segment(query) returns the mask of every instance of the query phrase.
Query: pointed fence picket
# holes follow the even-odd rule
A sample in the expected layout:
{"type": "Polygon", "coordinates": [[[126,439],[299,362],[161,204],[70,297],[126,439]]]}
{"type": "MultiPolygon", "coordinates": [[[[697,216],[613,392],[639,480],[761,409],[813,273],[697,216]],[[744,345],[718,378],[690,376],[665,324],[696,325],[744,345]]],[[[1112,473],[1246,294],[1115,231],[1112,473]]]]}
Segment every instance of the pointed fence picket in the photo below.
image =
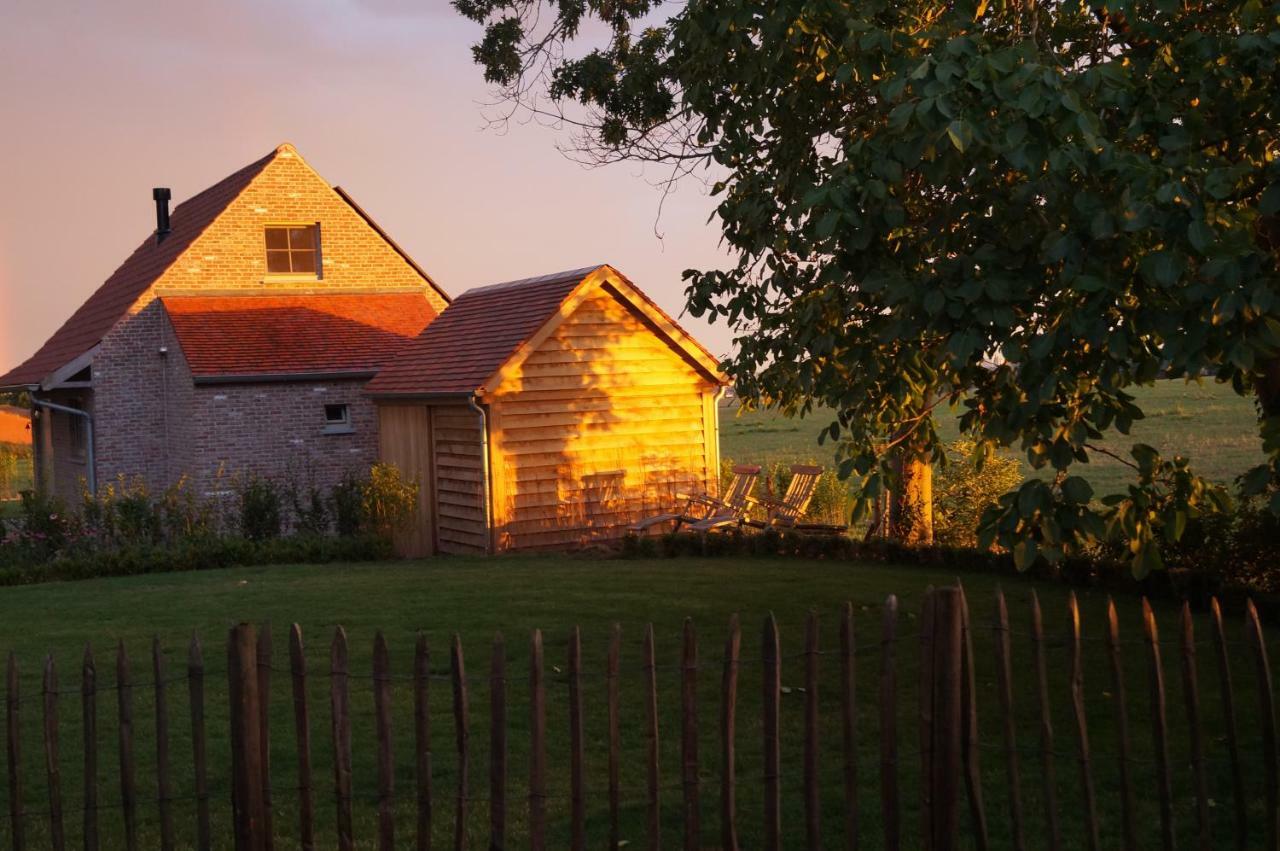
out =
{"type": "Polygon", "coordinates": [[[151,643],[151,675],[134,682],[126,647],[116,648],[114,684],[103,686],[86,645],[77,687],[61,692],[54,657],[44,657],[38,693],[23,700],[18,656],[8,655],[6,706],[7,835],[11,848],[213,847],[213,820],[229,814],[236,849],[266,851],[275,845],[430,849],[435,827],[449,831],[452,847],[622,847],[629,818],[638,820],[648,847],[884,847],[903,847],[905,817],[920,819],[906,834],[924,849],[1063,847],[1068,825],[1082,848],[1150,846],[1225,847],[1276,846],[1280,825],[1275,706],[1265,633],[1253,604],[1246,606],[1243,642],[1230,641],[1217,600],[1211,601],[1207,638],[1197,643],[1191,609],[1183,606],[1173,639],[1162,644],[1153,608],[1141,601],[1141,636],[1122,639],[1114,601],[1099,635],[1088,635],[1074,594],[1059,632],[1033,595],[1026,611],[1029,632],[1014,632],[1003,592],[994,601],[992,660],[975,657],[971,602],[959,586],[929,589],[913,635],[899,634],[899,601],[889,596],[881,610],[878,641],[855,642],[855,607],[846,603],[829,629],[815,610],[793,638],[801,652],[784,654],[781,627],[771,615],[762,622],[758,657],[743,659],[739,618],[731,618],[720,658],[701,652],[693,620],[683,622],[676,662],[663,663],[652,624],[638,634],[638,664],[630,663],[621,625],[611,626],[607,644],[585,653],[580,629],[569,630],[563,668],[544,658],[542,632],[532,631],[526,680],[512,678],[507,641],[495,634],[486,675],[469,679],[461,637],[452,637],[445,672],[433,673],[425,635],[418,633],[411,657],[397,658],[381,631],[372,640],[372,674],[351,671],[347,632],[334,630],[327,669],[315,672],[328,691],[330,733],[318,745],[332,769],[333,818],[317,818],[313,754],[310,679],[300,626],[289,629],[286,688],[273,697],[271,626],[236,625],[227,639],[229,758],[208,750],[205,661],[198,636],[189,641],[185,674],[171,675],[159,638],[151,643]],[[454,760],[442,778],[452,824],[435,824],[430,696],[432,679],[448,681],[454,760]],[[100,795],[98,695],[115,690],[116,785],[100,795]],[[487,754],[471,754],[471,689],[487,683],[487,754]],[[1125,642],[1143,650],[1147,696],[1131,704],[1121,648],[1125,642]],[[916,686],[919,751],[899,741],[903,683],[916,686]],[[860,793],[859,746],[880,750],[875,798],[860,793]],[[745,665],[760,684],[759,714],[744,719],[739,686],[745,665]],[[80,696],[81,740],[61,736],[66,693],[80,696]],[[913,805],[900,798],[904,760],[918,761],[919,801],[913,805]],[[191,730],[172,722],[169,703],[185,682],[191,730]],[[152,689],[153,726],[135,722],[134,691],[152,689]],[[30,724],[42,771],[26,776],[23,727],[30,724]],[[373,698],[369,724],[353,724],[353,688],[373,698]],[[1150,760],[1138,760],[1130,720],[1150,731],[1150,760]],[[487,799],[472,793],[472,758],[487,769],[487,799]],[[1247,682],[1260,711],[1241,714],[1236,681],[1247,682]],[[867,697],[856,688],[863,659],[878,690],[867,697]],[[1101,801],[1097,783],[1101,774],[1117,779],[1113,800],[1101,801]],[[272,745],[273,707],[293,723],[272,745]],[[1150,824],[1140,821],[1135,786],[1145,785],[1150,824]],[[547,724],[567,733],[565,751],[553,752],[547,724]],[[82,786],[66,782],[64,766],[83,764],[82,786]],[[368,777],[354,769],[355,752],[377,764],[368,777]],[[1179,687],[1167,682],[1162,654],[1176,663],[1179,687]],[[676,671],[677,688],[662,694],[663,670],[676,671]],[[1061,753],[1074,755],[1075,771],[1056,771],[1061,753]],[[1019,744],[1033,728],[1019,722],[1033,716],[1039,742],[1019,744]],[[1012,659],[1019,644],[1031,665],[1020,672],[1012,659]],[[742,748],[761,761],[745,777],[742,748]],[[664,830],[661,805],[664,789],[673,796],[664,830]],[[411,727],[393,727],[396,708],[412,719],[411,727]],[[1063,650],[1063,667],[1049,664],[1049,650],[1063,650]],[[981,771],[982,750],[1000,767],[981,771]],[[758,748],[745,739],[744,726],[756,731],[758,748]],[[547,690],[564,687],[548,710],[547,690]],[[1025,790],[1044,816],[1031,816],[1025,790]],[[147,755],[141,783],[136,751],[147,755]],[[31,807],[38,789],[48,808],[31,807]],[[876,725],[875,742],[859,724],[876,725]],[[1210,770],[1215,748],[1222,771],[1210,770]],[[602,755],[588,759],[589,741],[602,755]]]}

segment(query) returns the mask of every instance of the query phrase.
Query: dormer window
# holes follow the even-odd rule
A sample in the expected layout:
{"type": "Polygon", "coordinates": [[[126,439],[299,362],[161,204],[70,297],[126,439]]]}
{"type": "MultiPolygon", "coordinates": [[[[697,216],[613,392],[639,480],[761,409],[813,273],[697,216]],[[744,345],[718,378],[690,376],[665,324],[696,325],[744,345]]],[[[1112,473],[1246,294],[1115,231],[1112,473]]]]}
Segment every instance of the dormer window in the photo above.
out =
{"type": "Polygon", "coordinates": [[[291,225],[269,226],[265,228],[265,240],[267,260],[267,274],[274,276],[294,276],[317,277],[320,266],[319,257],[319,226],[315,224],[305,225],[291,225]]]}

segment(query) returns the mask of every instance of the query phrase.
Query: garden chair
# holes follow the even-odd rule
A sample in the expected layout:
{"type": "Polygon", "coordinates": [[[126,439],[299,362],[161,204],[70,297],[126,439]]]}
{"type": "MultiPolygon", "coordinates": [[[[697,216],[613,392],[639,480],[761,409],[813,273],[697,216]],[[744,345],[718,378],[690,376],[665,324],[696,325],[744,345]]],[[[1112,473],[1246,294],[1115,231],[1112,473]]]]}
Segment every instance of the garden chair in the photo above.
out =
{"type": "Polygon", "coordinates": [[[683,524],[698,524],[724,518],[736,524],[745,516],[748,500],[761,471],[760,465],[738,465],[732,468],[733,477],[721,500],[706,494],[692,495],[678,494],[677,497],[685,502],[684,508],[678,512],[657,515],[640,521],[629,527],[631,532],[640,533],[653,526],[673,521],[677,530],[683,524]]]}
{"type": "Polygon", "coordinates": [[[750,509],[750,516],[742,522],[755,528],[767,528],[773,526],[800,530],[843,531],[848,527],[800,522],[814,495],[823,470],[821,466],[803,465],[791,465],[792,477],[786,492],[781,500],[766,497],[760,499],[750,498],[749,503],[760,510],[750,509]]]}

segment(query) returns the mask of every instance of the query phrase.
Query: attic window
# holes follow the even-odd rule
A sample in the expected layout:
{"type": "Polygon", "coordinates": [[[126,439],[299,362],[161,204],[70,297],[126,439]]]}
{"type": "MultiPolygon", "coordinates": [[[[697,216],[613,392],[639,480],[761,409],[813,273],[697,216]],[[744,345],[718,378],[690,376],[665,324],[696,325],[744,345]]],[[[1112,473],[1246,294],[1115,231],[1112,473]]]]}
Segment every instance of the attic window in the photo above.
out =
{"type": "Polygon", "coordinates": [[[349,433],[354,430],[351,423],[349,406],[345,404],[326,404],[324,408],[325,418],[325,433],[332,434],[349,433]]]}
{"type": "Polygon", "coordinates": [[[316,276],[319,268],[319,226],[315,224],[305,225],[269,226],[265,228],[265,240],[267,260],[267,273],[271,275],[292,276],[316,276]]]}

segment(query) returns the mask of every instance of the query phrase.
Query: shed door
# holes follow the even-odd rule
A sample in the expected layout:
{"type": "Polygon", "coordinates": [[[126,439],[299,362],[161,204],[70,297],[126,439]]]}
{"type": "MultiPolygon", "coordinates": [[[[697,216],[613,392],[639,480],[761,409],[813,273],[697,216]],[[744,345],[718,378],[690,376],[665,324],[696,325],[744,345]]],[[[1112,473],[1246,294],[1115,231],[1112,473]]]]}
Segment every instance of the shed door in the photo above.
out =
{"type": "Polygon", "coordinates": [[[432,455],[432,421],[430,408],[423,405],[380,405],[379,410],[379,454],[382,461],[396,465],[405,477],[417,482],[419,486],[418,503],[414,519],[408,528],[396,535],[395,547],[398,554],[408,557],[422,557],[436,553],[436,532],[433,511],[435,503],[432,455]]]}

